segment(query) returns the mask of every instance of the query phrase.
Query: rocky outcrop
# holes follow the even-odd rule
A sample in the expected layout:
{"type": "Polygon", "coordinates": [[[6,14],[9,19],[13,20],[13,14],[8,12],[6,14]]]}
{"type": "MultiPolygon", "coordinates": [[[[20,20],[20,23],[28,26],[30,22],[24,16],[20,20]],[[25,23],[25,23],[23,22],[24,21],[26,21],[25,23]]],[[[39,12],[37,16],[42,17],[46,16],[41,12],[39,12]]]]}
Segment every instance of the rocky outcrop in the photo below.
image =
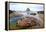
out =
{"type": "Polygon", "coordinates": [[[27,28],[25,27],[30,28],[28,27],[33,28],[42,28],[43,26],[43,21],[40,19],[33,17],[25,17],[24,19],[20,20],[18,20],[17,24],[18,22],[18,26],[20,26],[22,28],[27,28]]]}

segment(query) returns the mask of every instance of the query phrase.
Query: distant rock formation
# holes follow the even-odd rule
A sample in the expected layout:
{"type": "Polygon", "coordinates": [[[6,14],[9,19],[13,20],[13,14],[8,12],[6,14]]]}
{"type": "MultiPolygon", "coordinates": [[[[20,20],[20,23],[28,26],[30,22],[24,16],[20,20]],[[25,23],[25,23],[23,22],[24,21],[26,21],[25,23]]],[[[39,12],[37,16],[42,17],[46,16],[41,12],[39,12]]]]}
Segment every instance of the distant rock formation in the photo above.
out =
{"type": "Polygon", "coordinates": [[[30,11],[29,7],[28,9],[27,7],[26,11],[30,11]]]}
{"type": "Polygon", "coordinates": [[[39,11],[36,13],[44,14],[44,11],[39,11]]]}
{"type": "Polygon", "coordinates": [[[28,8],[26,10],[28,15],[30,14],[29,11],[30,13],[30,9],[28,8]]]}
{"type": "Polygon", "coordinates": [[[12,12],[17,12],[15,11],[9,10],[9,14],[14,13],[12,12]]]}

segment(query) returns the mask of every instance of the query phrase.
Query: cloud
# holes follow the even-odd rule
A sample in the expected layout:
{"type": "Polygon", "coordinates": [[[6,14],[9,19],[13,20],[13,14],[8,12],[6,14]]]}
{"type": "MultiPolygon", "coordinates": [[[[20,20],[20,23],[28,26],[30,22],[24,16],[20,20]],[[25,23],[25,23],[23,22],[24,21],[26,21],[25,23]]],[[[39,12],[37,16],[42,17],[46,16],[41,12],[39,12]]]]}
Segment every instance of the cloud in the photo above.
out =
{"type": "Polygon", "coordinates": [[[10,10],[21,11],[26,11],[27,8],[30,8],[31,11],[43,11],[43,5],[33,4],[26,4],[14,3],[10,3],[10,10]]]}

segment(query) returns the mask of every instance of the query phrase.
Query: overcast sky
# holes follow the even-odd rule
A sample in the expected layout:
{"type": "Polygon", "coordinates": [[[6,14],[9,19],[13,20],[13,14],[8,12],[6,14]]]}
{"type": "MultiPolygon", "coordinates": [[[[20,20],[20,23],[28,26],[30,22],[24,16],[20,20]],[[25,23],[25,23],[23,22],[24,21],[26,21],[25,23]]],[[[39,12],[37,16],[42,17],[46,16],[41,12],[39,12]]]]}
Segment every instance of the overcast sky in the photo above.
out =
{"type": "Polygon", "coordinates": [[[32,11],[43,11],[43,5],[33,4],[27,4],[15,3],[10,3],[10,10],[21,11],[26,11],[27,7],[28,8],[32,11]]]}

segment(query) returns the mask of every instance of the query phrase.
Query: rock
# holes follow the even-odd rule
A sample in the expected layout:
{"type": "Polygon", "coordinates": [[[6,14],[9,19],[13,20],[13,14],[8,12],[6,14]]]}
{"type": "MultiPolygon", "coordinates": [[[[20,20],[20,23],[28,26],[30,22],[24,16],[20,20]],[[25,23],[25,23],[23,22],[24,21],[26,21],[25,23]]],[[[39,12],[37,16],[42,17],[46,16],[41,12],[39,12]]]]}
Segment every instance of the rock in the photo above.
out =
{"type": "Polygon", "coordinates": [[[18,20],[18,25],[23,28],[25,27],[29,27],[36,26],[36,21],[35,23],[34,18],[32,21],[32,16],[31,18],[27,18],[20,20],[18,20]]]}

